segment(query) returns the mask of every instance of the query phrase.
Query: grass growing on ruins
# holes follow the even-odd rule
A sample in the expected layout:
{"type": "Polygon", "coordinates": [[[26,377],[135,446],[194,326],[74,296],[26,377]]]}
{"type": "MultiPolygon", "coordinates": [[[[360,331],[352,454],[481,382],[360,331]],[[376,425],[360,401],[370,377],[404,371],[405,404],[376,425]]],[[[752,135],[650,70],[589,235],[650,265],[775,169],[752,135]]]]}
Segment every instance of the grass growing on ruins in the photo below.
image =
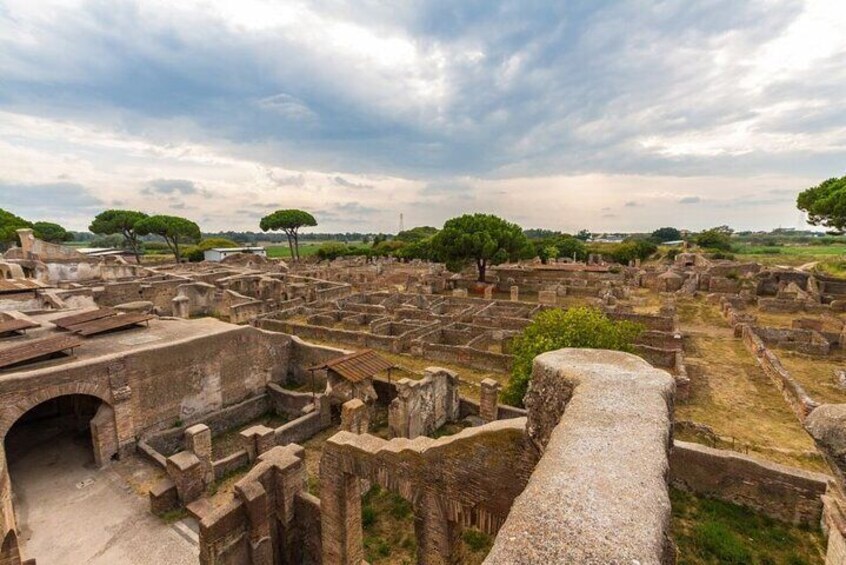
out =
{"type": "MultiPolygon", "coordinates": [[[[817,471],[826,471],[826,466],[816,451],[813,442],[776,388],[745,348],[741,340],[735,338],[715,306],[701,300],[679,301],[678,307],[682,328],[686,334],[685,352],[691,384],[689,400],[675,404],[675,417],[676,421],[690,421],[707,426],[725,440],[715,447],[736,450],[780,463],[817,471]]],[[[714,445],[705,438],[686,432],[680,432],[679,439],[714,445]]]]}
{"type": "Polygon", "coordinates": [[[672,531],[678,550],[678,565],[738,564],[751,565],[814,565],[823,563],[824,539],[819,529],[799,527],[777,521],[739,506],[724,502],[695,496],[675,489],[671,489],[672,519],[672,531]]]}
{"type": "Polygon", "coordinates": [[[839,388],[836,382],[835,371],[846,369],[846,359],[841,351],[833,352],[828,357],[817,357],[780,349],[773,350],[784,366],[795,380],[801,384],[811,398],[821,403],[846,403],[846,390],[839,388]]]}
{"type": "Polygon", "coordinates": [[[374,485],[365,495],[362,500],[362,522],[364,533],[365,558],[372,564],[398,565],[406,563],[410,564],[416,562],[416,540],[414,532],[414,520],[411,504],[400,496],[374,485]]]}

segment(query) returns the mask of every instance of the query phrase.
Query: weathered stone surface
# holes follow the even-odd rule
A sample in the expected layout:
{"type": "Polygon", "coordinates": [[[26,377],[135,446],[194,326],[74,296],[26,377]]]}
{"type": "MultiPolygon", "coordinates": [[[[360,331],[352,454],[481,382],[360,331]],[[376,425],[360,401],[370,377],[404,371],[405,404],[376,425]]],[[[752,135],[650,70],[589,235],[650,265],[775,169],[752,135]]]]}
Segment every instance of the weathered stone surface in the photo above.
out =
{"type": "Polygon", "coordinates": [[[826,459],[829,463],[842,490],[846,491],[846,404],[833,405],[827,404],[819,407],[812,411],[805,421],[805,427],[826,459]]]}
{"type": "Polygon", "coordinates": [[[529,436],[545,451],[522,494],[517,498],[485,563],[497,565],[565,563],[594,564],[619,563],[657,564],[671,562],[673,553],[669,536],[670,510],[667,481],[674,382],[669,374],[630,354],[600,350],[565,349],[537,356],[527,399],[529,436]]]}

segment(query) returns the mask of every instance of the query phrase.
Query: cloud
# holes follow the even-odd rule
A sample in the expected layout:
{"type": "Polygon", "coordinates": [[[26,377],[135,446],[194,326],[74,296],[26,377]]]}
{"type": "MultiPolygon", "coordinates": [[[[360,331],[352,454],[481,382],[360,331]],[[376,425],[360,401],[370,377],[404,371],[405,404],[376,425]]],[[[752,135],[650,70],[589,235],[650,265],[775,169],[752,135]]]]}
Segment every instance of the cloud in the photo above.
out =
{"type": "Polygon", "coordinates": [[[148,182],[143,192],[146,194],[175,194],[177,193],[185,195],[195,194],[198,192],[198,188],[194,182],[188,180],[178,179],[157,179],[148,182]]]}
{"type": "Polygon", "coordinates": [[[356,183],[348,180],[341,176],[336,176],[332,179],[335,184],[346,188],[361,189],[368,189],[373,188],[373,185],[360,183],[356,183]]]}
{"type": "MultiPolygon", "coordinates": [[[[789,198],[777,205],[778,220],[755,216],[754,191],[744,180],[793,177],[796,191],[840,172],[846,156],[846,111],[841,103],[846,76],[846,7],[822,0],[715,0],[705,3],[528,3],[511,0],[483,3],[403,3],[386,12],[378,3],[251,0],[247,3],[189,0],[176,4],[152,0],[124,3],[7,0],[0,14],[0,169],[12,184],[46,184],[57,179],[81,184],[103,202],[120,201],[135,206],[165,207],[167,201],[136,196],[177,195],[195,217],[206,216],[223,228],[233,210],[276,199],[275,207],[302,206],[328,210],[354,189],[363,207],[380,210],[361,216],[390,228],[400,210],[437,224],[457,210],[498,210],[539,224],[547,210],[528,205],[550,190],[560,198],[581,200],[580,186],[536,187],[531,179],[577,179],[596,191],[591,209],[572,210],[586,223],[599,218],[603,208],[641,208],[633,220],[669,223],[694,189],[707,196],[691,221],[721,222],[716,208],[736,197],[747,196],[745,221],[781,223],[794,213],[789,198]],[[617,179],[643,179],[625,193],[614,192],[617,179]],[[650,186],[672,180],[661,196],[649,196],[650,186]],[[708,176],[718,197],[695,183],[708,176]],[[199,197],[214,194],[223,204],[199,197]]],[[[353,220],[339,214],[335,226],[353,220]]]]}
{"type": "Polygon", "coordinates": [[[103,205],[103,201],[89,192],[87,188],[80,184],[67,182],[24,184],[4,181],[0,181],[0,200],[4,208],[26,219],[33,221],[66,221],[90,222],[98,208],[103,205]]]}
{"type": "Polygon", "coordinates": [[[703,200],[698,196],[686,196],[679,199],[677,203],[684,204],[697,204],[701,202],[703,200]]]}

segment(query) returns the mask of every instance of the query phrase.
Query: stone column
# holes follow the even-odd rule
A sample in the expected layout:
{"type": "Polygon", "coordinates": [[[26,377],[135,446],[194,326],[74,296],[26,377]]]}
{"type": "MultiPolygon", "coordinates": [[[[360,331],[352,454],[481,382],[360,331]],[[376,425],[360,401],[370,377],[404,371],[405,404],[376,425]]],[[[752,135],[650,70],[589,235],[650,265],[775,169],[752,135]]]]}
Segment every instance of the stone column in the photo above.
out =
{"type": "Polygon", "coordinates": [[[510,287],[510,300],[513,301],[519,301],[519,286],[515,285],[514,285],[510,287]]]}
{"type": "Polygon", "coordinates": [[[417,563],[421,565],[457,565],[463,562],[461,554],[461,527],[448,520],[445,511],[437,497],[430,493],[424,493],[421,499],[415,506],[415,529],[417,540],[417,563]]]}
{"type": "Polygon", "coordinates": [[[366,405],[359,399],[354,399],[343,403],[341,413],[341,424],[340,429],[344,431],[348,431],[359,435],[369,432],[369,412],[366,405]]]}
{"type": "Polygon", "coordinates": [[[212,461],[212,437],[210,428],[204,424],[198,424],[185,429],[185,444],[186,450],[193,452],[198,458],[203,469],[204,478],[205,484],[211,484],[215,479],[212,461]]]}
{"type": "Polygon", "coordinates": [[[249,541],[250,565],[273,565],[273,547],[270,534],[268,499],[267,493],[261,483],[257,481],[235,484],[235,493],[245,506],[248,519],[249,531],[249,541]]]}
{"type": "Polygon", "coordinates": [[[480,418],[487,422],[491,422],[497,420],[498,414],[498,396],[501,386],[498,382],[490,378],[486,378],[481,383],[480,410],[480,418]]]}
{"type": "Polygon", "coordinates": [[[190,299],[185,296],[178,296],[172,299],[172,306],[174,318],[175,317],[187,319],[190,317],[190,299]]]}
{"type": "Polygon", "coordinates": [[[323,556],[323,563],[335,565],[361,565],[364,558],[363,541],[363,533],[361,517],[361,492],[359,479],[342,471],[336,462],[332,461],[333,457],[324,450],[320,467],[321,491],[321,532],[323,556]]]}
{"type": "Polygon", "coordinates": [[[250,462],[254,461],[262,454],[276,446],[275,431],[272,429],[262,425],[256,425],[240,432],[241,442],[247,452],[250,462]]]}
{"type": "Polygon", "coordinates": [[[493,286],[488,285],[484,289],[484,298],[490,301],[493,297],[493,286]]]}
{"type": "Polygon", "coordinates": [[[186,451],[181,451],[167,459],[166,468],[168,474],[176,486],[179,498],[184,505],[187,505],[201,497],[206,487],[204,479],[204,471],[200,461],[192,452],[186,451]]]}

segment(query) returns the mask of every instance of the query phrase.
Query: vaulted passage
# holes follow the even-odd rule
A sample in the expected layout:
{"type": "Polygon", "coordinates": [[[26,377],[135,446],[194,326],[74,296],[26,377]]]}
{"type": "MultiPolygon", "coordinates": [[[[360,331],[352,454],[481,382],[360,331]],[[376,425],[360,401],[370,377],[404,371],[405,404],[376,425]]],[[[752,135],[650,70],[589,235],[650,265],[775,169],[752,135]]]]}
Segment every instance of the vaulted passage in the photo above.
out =
{"type": "Polygon", "coordinates": [[[24,558],[35,558],[40,562],[59,565],[86,563],[149,563],[150,553],[138,550],[146,545],[152,547],[158,558],[165,559],[164,554],[173,555],[174,563],[191,563],[196,561],[196,548],[171,528],[144,512],[143,499],[127,489],[122,476],[107,464],[116,457],[116,436],[113,410],[107,403],[91,395],[66,395],[48,400],[27,411],[10,429],[5,438],[6,458],[11,479],[11,489],[19,534],[17,540],[24,558]]]}

